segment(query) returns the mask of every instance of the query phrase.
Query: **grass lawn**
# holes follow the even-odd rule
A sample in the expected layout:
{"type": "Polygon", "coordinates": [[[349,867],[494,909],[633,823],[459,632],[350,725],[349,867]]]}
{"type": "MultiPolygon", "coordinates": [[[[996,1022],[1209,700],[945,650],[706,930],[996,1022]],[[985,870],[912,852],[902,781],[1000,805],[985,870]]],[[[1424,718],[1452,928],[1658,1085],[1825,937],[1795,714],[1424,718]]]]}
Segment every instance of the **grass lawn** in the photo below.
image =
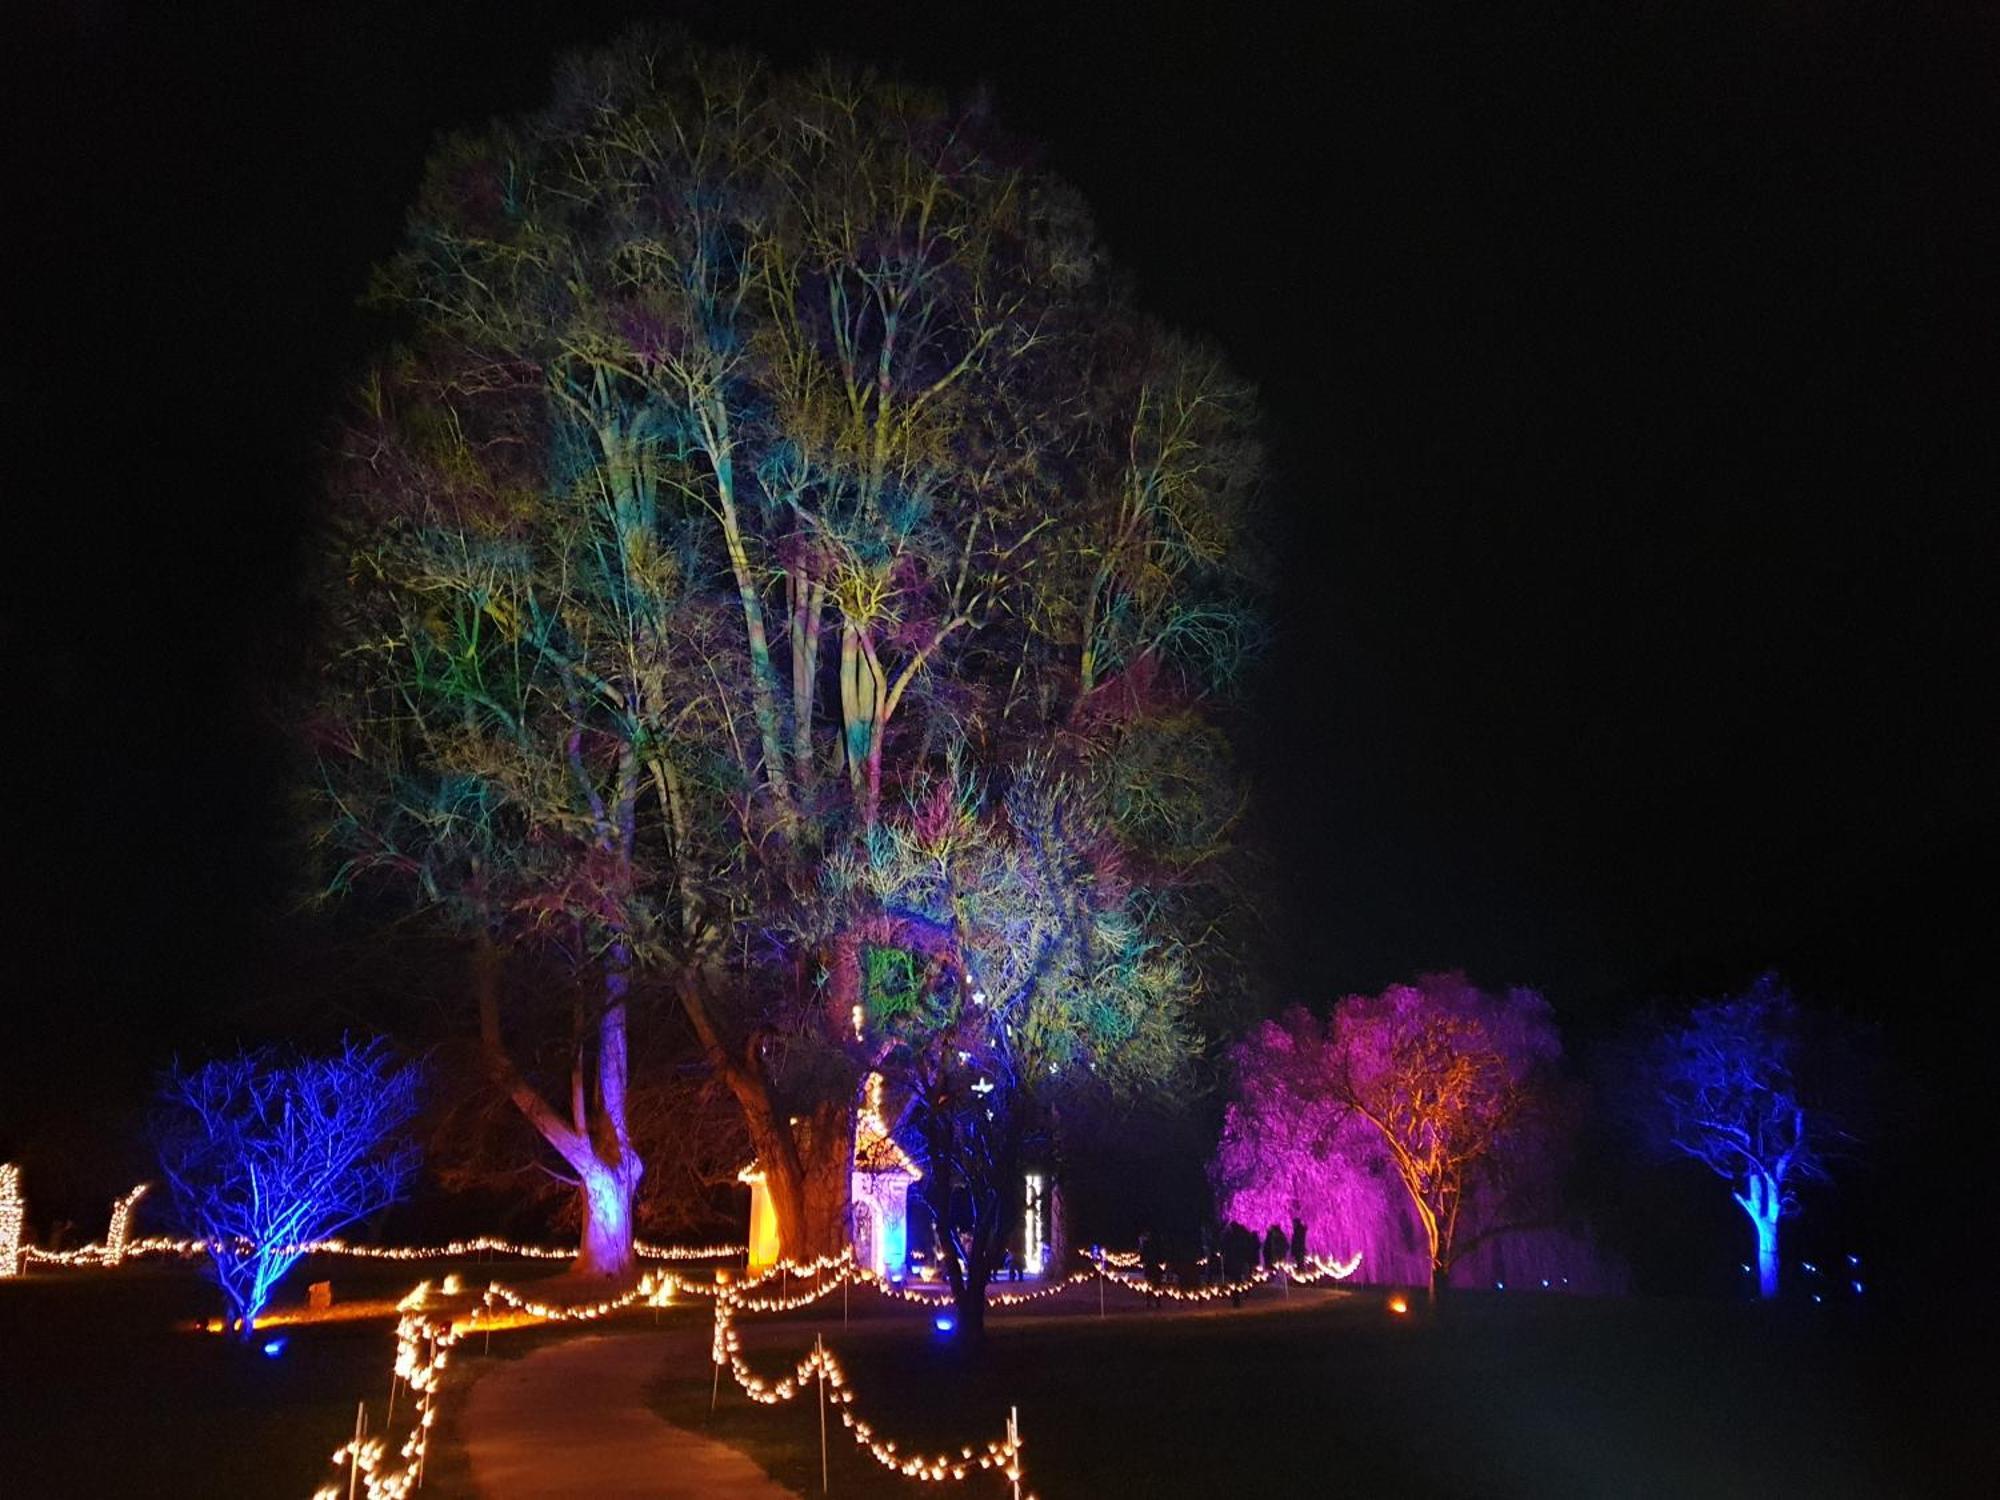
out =
{"type": "MultiPolygon", "coordinates": [[[[741,1325],[752,1365],[772,1376],[822,1331],[854,1378],[857,1411],[906,1450],[949,1451],[999,1435],[1009,1403],[1019,1404],[1030,1486],[1049,1500],[1082,1495],[1241,1497],[1816,1497],[1991,1493],[1973,1480],[1977,1403],[1916,1340],[1797,1308],[1473,1294],[1454,1297],[1440,1321],[1389,1316],[1381,1293],[1296,1292],[1287,1300],[1261,1292],[1242,1311],[1168,1310],[1098,1317],[1092,1293],[1067,1317],[996,1314],[987,1359],[971,1361],[914,1313],[814,1322],[801,1315],[747,1318],[741,1325]]],[[[739,1447],[800,1494],[819,1493],[818,1427],[810,1400],[775,1409],[752,1405],[724,1376],[720,1409],[711,1420],[707,1378],[668,1380],[653,1393],[661,1415],[739,1447]]],[[[829,1427],[834,1495],[911,1495],[919,1487],[884,1471],[853,1445],[835,1417],[829,1427]]],[[[992,1477],[968,1478],[967,1495],[1006,1493],[992,1477]]]]}
{"type": "MultiPolygon", "coordinates": [[[[0,1284],[0,1496],[7,1500],[106,1500],[115,1496],[201,1500],[305,1500],[330,1474],[329,1456],[352,1433],[357,1399],[367,1399],[373,1426],[383,1415],[393,1354],[393,1320],[274,1328],[288,1339],[282,1356],[268,1359],[225,1338],[185,1331],[187,1323],[219,1312],[218,1294],[190,1266],[141,1263],[115,1271],[46,1271],[0,1284]]],[[[334,1258],[301,1264],[278,1290],[279,1305],[302,1299],[309,1280],[332,1279],[337,1299],[398,1296],[418,1280],[460,1269],[470,1278],[489,1279],[495,1268],[467,1263],[384,1264],[334,1258]]],[[[560,1263],[504,1263],[505,1280],[518,1282],[561,1269],[560,1263]]]]}

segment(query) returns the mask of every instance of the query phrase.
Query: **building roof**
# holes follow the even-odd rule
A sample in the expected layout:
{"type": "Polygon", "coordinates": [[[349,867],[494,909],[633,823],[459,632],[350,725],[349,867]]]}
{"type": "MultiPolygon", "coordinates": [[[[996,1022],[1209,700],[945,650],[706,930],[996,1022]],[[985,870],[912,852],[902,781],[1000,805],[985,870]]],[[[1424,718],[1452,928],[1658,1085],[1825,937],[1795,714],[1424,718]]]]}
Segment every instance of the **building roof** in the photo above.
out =
{"type": "Polygon", "coordinates": [[[919,1180],[924,1174],[890,1133],[882,1108],[883,1079],[879,1073],[870,1073],[866,1081],[863,1104],[857,1115],[854,1148],[854,1170],[869,1173],[899,1172],[911,1180],[919,1180]]]}

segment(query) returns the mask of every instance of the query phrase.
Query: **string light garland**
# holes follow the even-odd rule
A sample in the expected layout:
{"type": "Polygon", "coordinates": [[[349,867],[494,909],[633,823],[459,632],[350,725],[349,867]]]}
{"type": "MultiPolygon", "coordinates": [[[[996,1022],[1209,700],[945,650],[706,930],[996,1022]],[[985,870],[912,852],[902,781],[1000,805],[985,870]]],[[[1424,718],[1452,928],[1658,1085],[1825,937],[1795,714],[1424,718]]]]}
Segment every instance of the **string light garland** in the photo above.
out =
{"type": "MultiPolygon", "coordinates": [[[[400,1301],[393,1378],[414,1397],[401,1443],[388,1431],[372,1436],[359,1430],[331,1456],[345,1476],[315,1490],[312,1500],[341,1500],[351,1492],[373,1500],[406,1500],[420,1488],[444,1373],[454,1348],[467,1334],[531,1322],[589,1322],[640,1306],[664,1307],[680,1294],[713,1296],[715,1303],[711,1358],[754,1403],[771,1407],[791,1401],[810,1386],[833,1408],[856,1446],[892,1473],[927,1484],[964,1480],[982,1472],[996,1474],[1019,1500],[1025,1469],[1017,1409],[1011,1409],[1003,1436],[947,1452],[906,1451],[858,1413],[852,1379],[822,1338],[775,1381],[758,1375],[743,1354],[736,1322],[747,1314],[793,1311],[824,1300],[845,1285],[859,1284],[901,1301],[935,1307],[949,1299],[898,1285],[855,1262],[851,1248],[807,1262],[783,1262],[733,1285],[719,1268],[712,1284],[667,1271],[647,1272],[630,1291],[584,1304],[548,1304],[495,1280],[486,1287],[473,1307],[455,1275],[436,1286],[421,1281],[400,1301]]],[[[1280,1272],[1262,1268],[1245,1281],[1191,1291],[1155,1286],[1121,1272],[1141,1262],[1133,1252],[1090,1253],[1091,1267],[1029,1292],[987,1293],[989,1306],[1007,1307],[1055,1295],[1101,1277],[1133,1291],[1188,1302],[1203,1302],[1261,1285],[1280,1272]]],[[[1347,1279],[1361,1264],[1359,1253],[1344,1262],[1315,1256],[1289,1274],[1301,1283],[1347,1279]]],[[[742,1252],[740,1246],[659,1252],[652,1259],[702,1259],[742,1252]]],[[[428,1252],[463,1255],[477,1248],[503,1248],[499,1241],[467,1241],[428,1252]]],[[[424,1250],[384,1250],[379,1258],[416,1259],[424,1250]]],[[[207,1248],[197,1242],[162,1242],[140,1243],[207,1248]]],[[[0,1203],[5,1203],[6,1179],[0,1177],[0,1203]]]]}
{"type": "MultiPolygon", "coordinates": [[[[743,1312],[788,1310],[817,1302],[849,1280],[886,1289],[883,1279],[855,1265],[850,1251],[802,1265],[786,1264],[740,1288],[721,1287],[716,1302],[711,1358],[718,1367],[726,1367],[743,1393],[761,1405],[774,1406],[792,1400],[811,1383],[827,1403],[838,1407],[842,1423],[859,1448],[892,1472],[924,1482],[962,1481],[975,1471],[999,1471],[1018,1497],[1023,1474],[1022,1447],[1017,1419],[1011,1412],[1004,1436],[977,1447],[967,1444],[955,1454],[900,1453],[896,1442],[879,1437],[875,1428],[852,1409],[856,1398],[849,1376],[822,1338],[794,1364],[790,1374],[771,1381],[757,1375],[743,1356],[735,1321],[743,1312]],[[817,1284],[809,1291],[773,1299],[743,1295],[781,1270],[788,1275],[812,1278],[817,1284]]],[[[935,1301],[921,1296],[912,1300],[935,1301]]]]}
{"type": "MultiPolygon", "coordinates": [[[[1096,1271],[1080,1271],[1058,1281],[1024,1292],[995,1292],[989,1288],[984,1299],[989,1307],[1011,1307],[1057,1295],[1076,1286],[1092,1282],[1096,1279],[1096,1271]]],[[[854,1278],[869,1285],[881,1295],[924,1306],[934,1307],[948,1305],[956,1299],[940,1284],[933,1290],[922,1291],[897,1284],[864,1270],[854,1278]]]]}
{"type": "Polygon", "coordinates": [[[26,1206],[20,1190],[20,1168],[14,1164],[0,1164],[0,1279],[19,1275],[22,1264],[22,1240],[26,1206]]]}
{"type": "Polygon", "coordinates": [[[366,1436],[360,1432],[333,1453],[333,1464],[351,1470],[347,1486],[330,1482],[314,1492],[313,1500],[342,1500],[343,1494],[352,1495],[357,1480],[368,1500],[404,1500],[420,1485],[431,1431],[436,1419],[440,1381],[454,1345],[473,1328],[472,1322],[433,1318],[415,1310],[398,1320],[394,1378],[409,1389],[414,1398],[409,1434],[395,1451],[402,1464],[391,1466],[387,1436],[366,1436]]]}
{"type": "Polygon", "coordinates": [[[1313,1285],[1323,1281],[1341,1281],[1351,1277],[1361,1264],[1362,1256],[1358,1251],[1345,1263],[1327,1257],[1309,1256],[1304,1265],[1261,1267],[1241,1280],[1188,1289],[1151,1283],[1128,1274],[1114,1274],[1112,1268],[1137,1264],[1137,1257],[1128,1252],[1078,1252],[1090,1258],[1107,1281],[1158,1299],[1197,1304],[1236,1296],[1282,1277],[1292,1284],[1313,1285]]]}
{"type": "Polygon", "coordinates": [[[127,1250],[131,1217],[137,1202],[149,1190],[149,1184],[141,1182],[114,1203],[105,1245],[104,1265],[115,1267],[123,1263],[127,1250]]]}
{"type": "MultiPolygon", "coordinates": [[[[527,1259],[574,1260],[575,1249],[529,1244],[488,1236],[425,1246],[358,1246],[336,1238],[279,1246],[278,1253],[411,1262],[432,1259],[464,1258],[481,1254],[527,1259]]],[[[124,1241],[116,1260],[110,1257],[119,1232],[118,1208],[128,1208],[146,1188],[142,1185],[114,1206],[113,1233],[105,1244],[89,1244],[70,1251],[50,1251],[31,1246],[20,1247],[21,1260],[66,1267],[120,1264],[123,1260],[152,1256],[196,1258],[224,1250],[219,1242],[154,1236],[124,1241]]],[[[686,1247],[654,1245],[635,1240],[634,1257],[665,1262],[728,1259],[743,1255],[745,1248],[741,1243],[686,1247]]],[[[226,1248],[236,1254],[249,1257],[257,1248],[244,1242],[226,1248]]],[[[0,1194],[0,1243],[4,1243],[5,1197],[0,1194]]]]}

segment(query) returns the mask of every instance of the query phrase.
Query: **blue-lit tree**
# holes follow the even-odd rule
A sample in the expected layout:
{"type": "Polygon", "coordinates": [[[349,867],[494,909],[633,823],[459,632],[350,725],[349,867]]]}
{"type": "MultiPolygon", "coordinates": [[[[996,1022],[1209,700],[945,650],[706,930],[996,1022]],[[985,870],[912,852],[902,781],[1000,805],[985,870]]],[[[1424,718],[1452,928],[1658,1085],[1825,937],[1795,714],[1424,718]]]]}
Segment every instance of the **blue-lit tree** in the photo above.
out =
{"type": "Polygon", "coordinates": [[[1768,1299],[1778,1295],[1780,1222],[1800,1208],[1796,1190],[1804,1181],[1828,1179],[1827,1156],[1850,1140],[1833,1098],[1854,1081],[1854,1064],[1832,1049],[1776,975],[1764,974],[1743,994],[1698,1004],[1683,1013],[1648,1023],[1638,1035],[1632,1103],[1656,1152],[1693,1158],[1730,1184],[1733,1199],[1751,1221],[1756,1240],[1759,1294],[1768,1299]]]}
{"type": "Polygon", "coordinates": [[[297,1055],[273,1048],[243,1051],[188,1070],[173,1068],[162,1081],[153,1130],[158,1158],[182,1227],[209,1244],[210,1270],[245,1341],[277,1283],[313,1241],[323,1239],[390,1204],[401,1195],[416,1164],[415,1149],[399,1137],[417,1110],[420,1074],[416,1065],[399,1063],[382,1041],[345,1042],[340,1051],[326,1056],[297,1055]]]}

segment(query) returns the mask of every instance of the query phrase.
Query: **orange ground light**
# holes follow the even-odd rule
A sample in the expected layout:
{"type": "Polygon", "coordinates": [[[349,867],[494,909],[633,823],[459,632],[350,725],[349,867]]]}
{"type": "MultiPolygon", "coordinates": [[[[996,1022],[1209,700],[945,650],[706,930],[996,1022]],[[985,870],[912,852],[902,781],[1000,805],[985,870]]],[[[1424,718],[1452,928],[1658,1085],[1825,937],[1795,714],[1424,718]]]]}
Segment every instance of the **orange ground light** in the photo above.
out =
{"type": "MultiPolygon", "coordinates": [[[[295,1307],[267,1313],[257,1320],[257,1328],[290,1327],[381,1319],[394,1320],[400,1314],[399,1300],[379,1299],[341,1303],[325,1309],[295,1307]]],[[[454,1320],[454,1327],[470,1331],[498,1331],[540,1324],[547,1320],[522,1310],[513,1308],[498,1310],[475,1308],[454,1320]]],[[[205,1333],[220,1334],[232,1331],[233,1324],[217,1317],[192,1326],[205,1333]]]]}

